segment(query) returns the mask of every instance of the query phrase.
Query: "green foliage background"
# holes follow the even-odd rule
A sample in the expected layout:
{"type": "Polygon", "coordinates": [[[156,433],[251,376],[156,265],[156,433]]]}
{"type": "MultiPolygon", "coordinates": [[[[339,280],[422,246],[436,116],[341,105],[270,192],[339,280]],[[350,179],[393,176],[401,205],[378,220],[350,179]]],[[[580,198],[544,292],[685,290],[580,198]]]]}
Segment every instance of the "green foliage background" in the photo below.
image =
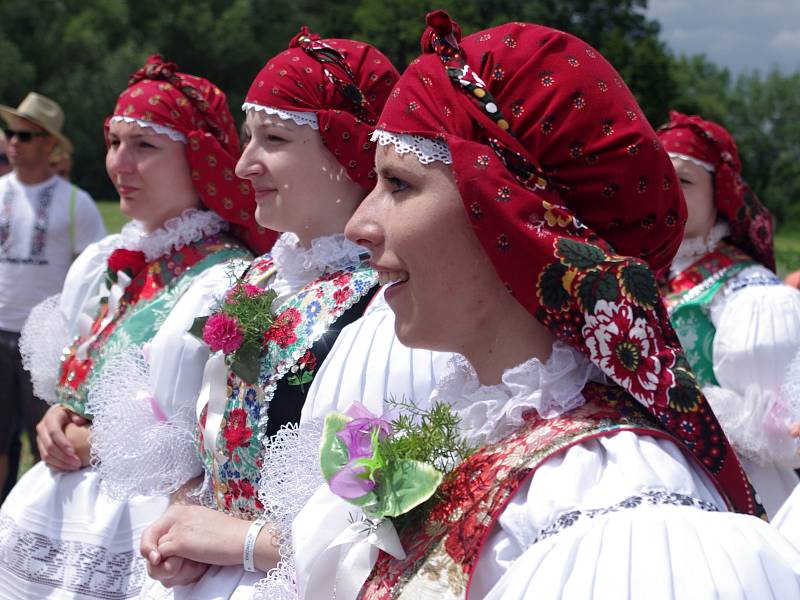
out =
{"type": "Polygon", "coordinates": [[[283,49],[302,23],[327,37],[353,37],[375,43],[402,69],[416,55],[425,13],[432,8],[446,8],[457,19],[466,33],[511,20],[538,22],[574,33],[600,50],[619,69],[654,126],[666,121],[669,107],[714,118],[730,129],[738,141],[748,182],[774,213],[785,231],[800,230],[800,107],[800,71],[791,74],[751,72],[736,78],[702,56],[674,57],[659,37],[659,24],[643,16],[647,0],[332,0],[35,0],[0,0],[0,103],[15,105],[32,89],[57,98],[67,113],[66,132],[76,144],[74,179],[99,199],[115,195],[104,171],[103,121],[129,76],[151,52],[159,51],[186,71],[206,76],[226,90],[235,115],[253,77],[269,57],[283,49]]]}

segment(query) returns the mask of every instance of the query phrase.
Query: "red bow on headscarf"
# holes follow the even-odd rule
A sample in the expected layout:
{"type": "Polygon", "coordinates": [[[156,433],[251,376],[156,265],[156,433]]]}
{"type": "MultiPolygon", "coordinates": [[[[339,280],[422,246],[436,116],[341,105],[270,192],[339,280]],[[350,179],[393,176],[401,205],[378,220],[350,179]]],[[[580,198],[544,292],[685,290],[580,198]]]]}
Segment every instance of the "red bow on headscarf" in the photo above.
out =
{"type": "Polygon", "coordinates": [[[769,269],[775,271],[772,216],[741,177],[741,164],[736,143],[728,131],[720,125],[697,116],[690,116],[671,110],[669,122],[658,130],[658,136],[667,153],[698,159],[714,168],[714,202],[717,209],[729,223],[732,243],[769,269]]]}
{"type": "Polygon", "coordinates": [[[290,48],[271,59],[256,77],[246,96],[247,103],[291,111],[312,112],[317,116],[320,133],[326,146],[344,167],[352,180],[369,190],[375,186],[374,159],[375,146],[369,138],[381,109],[386,101],[399,75],[389,59],[369,44],[345,39],[321,39],[304,28],[291,41],[290,48]]]}
{"type": "Polygon", "coordinates": [[[149,57],[144,66],[131,75],[128,88],[120,94],[112,116],[128,117],[167,127],[184,135],[187,140],[187,155],[193,183],[204,205],[232,224],[232,232],[255,252],[260,254],[270,249],[276,238],[276,233],[257,225],[254,218],[255,202],[250,182],[237,178],[234,171],[240,152],[235,124],[228,107],[225,94],[207,79],[179,72],[175,63],[166,62],[157,54],[149,57]]]}
{"type": "Polygon", "coordinates": [[[518,301],[558,337],[583,351],[603,372],[638,400],[713,473],[736,507],[745,512],[758,512],[754,493],[688,365],[660,297],[653,271],[667,268],[681,241],[687,213],[673,167],[630,91],[613,68],[596,50],[569,34],[536,25],[512,22],[459,39],[458,28],[442,10],[431,14],[421,42],[428,53],[414,60],[401,78],[380,117],[378,128],[397,134],[411,134],[445,141],[450,149],[455,180],[475,232],[502,280],[518,301]]]}

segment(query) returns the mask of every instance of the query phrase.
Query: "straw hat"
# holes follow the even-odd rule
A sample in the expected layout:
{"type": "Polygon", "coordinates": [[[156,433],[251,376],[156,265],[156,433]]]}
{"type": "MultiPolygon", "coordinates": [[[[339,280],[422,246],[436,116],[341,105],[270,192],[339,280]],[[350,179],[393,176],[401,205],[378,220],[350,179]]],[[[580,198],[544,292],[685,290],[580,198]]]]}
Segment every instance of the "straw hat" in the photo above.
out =
{"type": "Polygon", "coordinates": [[[11,116],[23,118],[38,125],[58,140],[60,144],[68,153],[72,153],[74,147],[67,137],[63,135],[61,131],[64,121],[64,113],[60,106],[53,100],[37,93],[31,91],[23,100],[16,109],[5,105],[0,105],[0,116],[7,122],[11,116]]]}

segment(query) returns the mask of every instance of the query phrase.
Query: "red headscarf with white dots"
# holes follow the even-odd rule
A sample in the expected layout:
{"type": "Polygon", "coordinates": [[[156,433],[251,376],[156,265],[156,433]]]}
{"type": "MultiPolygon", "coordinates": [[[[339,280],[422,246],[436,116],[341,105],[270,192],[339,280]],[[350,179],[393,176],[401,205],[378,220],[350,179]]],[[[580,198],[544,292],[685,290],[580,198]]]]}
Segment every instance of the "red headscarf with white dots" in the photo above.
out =
{"type": "Polygon", "coordinates": [[[714,181],[714,202],[717,209],[730,225],[732,243],[771,270],[775,271],[772,215],[752,191],[741,176],[741,164],[736,144],[730,133],[720,125],[695,115],[690,116],[671,110],[669,122],[658,130],[658,136],[665,150],[672,156],[693,161],[712,173],[714,181]]]}
{"type": "Polygon", "coordinates": [[[179,72],[176,64],[164,61],[158,54],[149,57],[144,66],[130,76],[127,89],[120,94],[113,113],[105,122],[106,137],[111,119],[126,119],[151,127],[185,143],[192,180],[203,205],[215,212],[231,224],[232,233],[258,255],[271,248],[278,234],[255,223],[255,199],[249,182],[236,176],[234,170],[240,153],[237,131],[224,94],[216,85],[204,78],[179,72]]]}
{"type": "Polygon", "coordinates": [[[374,158],[375,146],[369,138],[382,108],[399,76],[398,72],[386,56],[369,44],[346,39],[321,39],[303,27],[300,33],[292,39],[289,49],[272,58],[255,78],[246,96],[245,105],[316,115],[316,125],[327,148],[345,168],[350,178],[368,191],[375,186],[374,158]]]}
{"type": "Polygon", "coordinates": [[[389,139],[404,135],[434,138],[446,143],[456,182],[474,230],[502,280],[517,300],[560,338],[582,351],[607,375],[639,401],[712,472],[737,509],[750,512],[759,510],[749,483],[691,371],[664,309],[653,272],[668,267],[681,241],[687,210],[670,160],[621,77],[597,51],[571,35],[542,26],[522,23],[504,24],[460,39],[459,27],[442,10],[429,14],[422,42],[424,54],[412,62],[396,86],[379,119],[377,138],[405,152],[413,138],[389,139]]]}

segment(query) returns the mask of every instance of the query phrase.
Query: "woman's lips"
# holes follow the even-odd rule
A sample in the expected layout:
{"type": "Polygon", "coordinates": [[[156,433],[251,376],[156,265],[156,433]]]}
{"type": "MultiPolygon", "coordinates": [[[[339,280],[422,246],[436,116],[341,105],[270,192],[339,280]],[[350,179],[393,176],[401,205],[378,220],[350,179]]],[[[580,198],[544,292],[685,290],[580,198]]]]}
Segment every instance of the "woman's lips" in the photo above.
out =
{"type": "Polygon", "coordinates": [[[140,189],[132,186],[121,185],[117,185],[117,189],[120,196],[127,197],[133,194],[140,189]]]}
{"type": "Polygon", "coordinates": [[[264,188],[262,189],[255,189],[255,200],[263,199],[278,191],[273,188],[264,188]]]}

